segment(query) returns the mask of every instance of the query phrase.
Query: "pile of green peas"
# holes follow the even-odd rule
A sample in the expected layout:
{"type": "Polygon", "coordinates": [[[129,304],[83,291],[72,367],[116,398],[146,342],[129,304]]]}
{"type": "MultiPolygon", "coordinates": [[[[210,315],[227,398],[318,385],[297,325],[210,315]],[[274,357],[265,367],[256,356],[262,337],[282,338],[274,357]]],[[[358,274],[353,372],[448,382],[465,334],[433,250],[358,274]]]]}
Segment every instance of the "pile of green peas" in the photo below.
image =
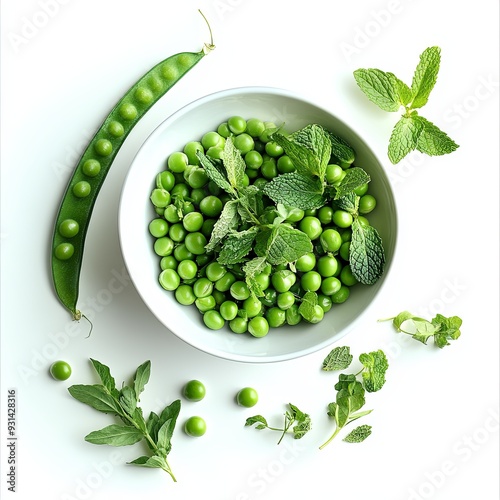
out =
{"type": "MultiPolygon", "coordinates": [[[[314,317],[307,320],[311,323],[318,323],[331,308],[346,301],[350,295],[351,287],[357,284],[349,263],[349,250],[353,215],[330,204],[314,210],[291,209],[286,221],[307,234],[313,245],[313,251],[305,254],[292,264],[268,267],[256,277],[264,293],[262,297],[253,297],[246,283],[242,265],[222,265],[217,260],[217,253],[205,251],[215,224],[230,196],[209,179],[197,156],[199,151],[214,159],[221,159],[226,139],[230,136],[245,161],[245,184],[252,184],[261,189],[277,175],[295,171],[294,163],[270,137],[277,127],[275,123],[253,118],[247,120],[240,116],[231,116],[214,131],[208,131],[200,139],[188,142],[181,151],[168,155],[166,169],[157,174],[150,198],[157,216],[149,223],[149,232],[154,238],[154,250],[160,259],[159,284],[172,293],[181,305],[194,305],[202,315],[204,324],[210,329],[218,330],[227,325],[231,331],[238,334],[249,333],[255,337],[264,337],[271,329],[286,325],[296,325],[304,321],[299,309],[301,298],[308,291],[317,292],[318,304],[314,310],[314,317]]],[[[359,197],[359,223],[370,224],[365,216],[375,208],[377,201],[368,191],[368,183],[354,190],[359,197]]],[[[329,164],[326,173],[326,183],[333,185],[339,184],[346,174],[347,165],[329,164]]]]}

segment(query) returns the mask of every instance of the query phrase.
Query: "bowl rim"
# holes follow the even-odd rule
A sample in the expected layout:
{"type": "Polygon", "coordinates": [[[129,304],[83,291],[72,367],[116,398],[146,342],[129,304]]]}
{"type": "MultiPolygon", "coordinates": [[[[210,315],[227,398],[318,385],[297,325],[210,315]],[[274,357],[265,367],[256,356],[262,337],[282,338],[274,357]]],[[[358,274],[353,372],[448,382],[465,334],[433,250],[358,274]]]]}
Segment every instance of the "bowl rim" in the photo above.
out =
{"type": "Polygon", "coordinates": [[[393,188],[383,162],[373,149],[348,121],[325,105],[299,93],[285,88],[272,86],[251,85],[233,87],[217,90],[196,98],[173,111],[158,124],[142,142],[132,159],[122,185],[119,202],[118,213],[118,229],[120,246],[125,265],[135,289],[149,310],[163,326],[169,332],[180,340],[199,351],[225,360],[242,363],[263,364],[289,361],[309,355],[331,346],[355,329],[380,298],[381,293],[386,288],[397,253],[399,229],[397,202],[393,188]],[[137,287],[131,272],[131,266],[128,260],[124,242],[124,225],[122,216],[126,189],[133,165],[151,140],[163,131],[169,122],[208,102],[226,97],[231,97],[246,93],[267,94],[290,98],[320,109],[337,120],[348,130],[355,135],[358,141],[370,152],[381,167],[383,175],[386,179],[386,185],[390,193],[391,203],[393,207],[392,216],[392,255],[390,261],[386,263],[384,270],[384,280],[373,297],[361,313],[332,338],[328,338],[311,346],[295,351],[282,354],[259,356],[250,354],[230,353],[209,345],[201,345],[182,336],[177,332],[168,327],[149,305],[141,289],[137,287]]]}

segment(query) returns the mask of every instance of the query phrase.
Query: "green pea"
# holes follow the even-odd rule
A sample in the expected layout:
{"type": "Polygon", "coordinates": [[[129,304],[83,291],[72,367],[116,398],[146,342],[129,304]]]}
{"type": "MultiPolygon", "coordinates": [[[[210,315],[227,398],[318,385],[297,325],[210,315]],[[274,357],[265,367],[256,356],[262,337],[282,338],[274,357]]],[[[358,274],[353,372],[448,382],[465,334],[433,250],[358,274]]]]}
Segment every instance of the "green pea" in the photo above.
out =
{"type": "Polygon", "coordinates": [[[183,152],[187,155],[189,164],[194,165],[199,165],[199,160],[197,154],[199,152],[203,153],[204,149],[200,141],[190,141],[184,146],[183,152]]]}
{"type": "Polygon", "coordinates": [[[166,255],[168,256],[163,256],[160,261],[160,266],[161,270],[168,269],[172,269],[176,270],[178,265],[178,262],[173,255],[166,255]]]}
{"type": "Polygon", "coordinates": [[[206,431],[206,423],[204,419],[198,416],[192,416],[186,420],[184,426],[184,430],[187,435],[194,437],[200,437],[204,435],[206,431]]]}
{"type": "Polygon", "coordinates": [[[220,306],[219,311],[221,315],[225,320],[230,321],[236,318],[238,311],[238,306],[235,301],[227,300],[220,304],[220,306]]]}
{"type": "Polygon", "coordinates": [[[242,133],[245,132],[247,126],[246,121],[243,117],[239,116],[232,116],[228,119],[227,123],[229,128],[231,132],[237,135],[242,133]]]}
{"type": "Polygon", "coordinates": [[[175,80],[178,76],[178,70],[176,66],[169,62],[167,62],[162,66],[161,70],[161,74],[164,79],[169,83],[175,80]]]}
{"type": "Polygon", "coordinates": [[[245,387],[238,391],[236,397],[236,401],[238,405],[249,408],[255,406],[259,400],[257,391],[253,388],[249,387],[245,387]]]}
{"type": "Polygon", "coordinates": [[[120,137],[124,135],[125,131],[124,127],[123,126],[120,122],[116,121],[111,121],[108,126],[108,133],[114,137],[120,137]]]}
{"type": "Polygon", "coordinates": [[[68,379],[71,376],[72,370],[70,366],[67,362],[60,360],[53,362],[49,369],[50,373],[55,380],[63,381],[68,379]]]}
{"type": "Polygon", "coordinates": [[[135,92],[135,98],[140,102],[144,104],[146,104],[150,103],[153,99],[154,98],[153,94],[150,89],[149,89],[145,87],[138,87],[135,92]]]}
{"type": "Polygon", "coordinates": [[[108,156],[112,153],[113,147],[110,141],[106,139],[99,139],[95,144],[94,148],[96,153],[101,156],[104,156],[102,157],[108,156]]]}
{"type": "Polygon", "coordinates": [[[165,86],[164,82],[158,77],[156,75],[152,75],[146,79],[149,86],[153,92],[158,94],[162,92],[164,90],[165,86]]]}
{"type": "Polygon", "coordinates": [[[246,318],[240,317],[235,317],[234,319],[229,322],[229,327],[232,332],[238,334],[242,334],[246,332],[247,332],[248,326],[248,321],[246,318]]]}
{"type": "Polygon", "coordinates": [[[62,221],[60,225],[59,226],[59,232],[63,237],[67,238],[71,238],[77,235],[79,231],[79,226],[78,222],[72,219],[67,219],[63,221],[62,221]]]}
{"type": "Polygon", "coordinates": [[[286,323],[286,311],[281,309],[278,307],[272,307],[266,311],[265,317],[268,321],[269,327],[274,328],[278,328],[286,323]]]}
{"type": "Polygon", "coordinates": [[[156,188],[151,192],[150,199],[154,206],[159,208],[163,208],[170,204],[171,196],[169,192],[164,189],[156,188]]]}
{"type": "Polygon", "coordinates": [[[180,277],[176,271],[172,269],[165,269],[160,273],[159,280],[160,284],[165,290],[172,291],[176,289],[180,284],[180,277]]]}
{"type": "Polygon", "coordinates": [[[166,236],[157,239],[154,243],[154,250],[157,255],[162,256],[167,256],[171,254],[174,249],[174,241],[170,238],[166,236]]]}
{"type": "Polygon", "coordinates": [[[218,134],[225,138],[229,137],[231,134],[231,132],[227,123],[228,122],[223,122],[218,126],[217,131],[218,134]]]}
{"type": "Polygon", "coordinates": [[[88,159],[90,160],[86,160],[82,166],[82,171],[86,176],[91,177],[95,177],[99,174],[101,170],[101,167],[100,162],[94,159],[88,159]]]}
{"type": "Polygon", "coordinates": [[[118,112],[123,119],[128,120],[133,120],[137,117],[138,113],[137,109],[133,104],[129,103],[123,103],[120,107],[118,112]]]}
{"type": "Polygon", "coordinates": [[[212,309],[207,311],[203,315],[203,320],[205,325],[210,329],[214,330],[218,330],[224,327],[225,321],[217,310],[212,309]]]}
{"type": "Polygon", "coordinates": [[[209,279],[202,277],[196,280],[193,285],[193,290],[197,298],[202,298],[211,295],[214,287],[213,283],[209,279]]]}
{"type": "Polygon", "coordinates": [[[206,389],[203,383],[198,380],[191,380],[185,384],[182,390],[182,394],[187,400],[196,402],[201,401],[205,397],[206,393],[206,389]]]}
{"type": "Polygon", "coordinates": [[[187,284],[180,284],[175,291],[174,295],[176,299],[180,304],[188,306],[194,304],[196,300],[196,297],[191,286],[187,284]]]}
{"type": "Polygon", "coordinates": [[[293,304],[290,308],[285,311],[286,313],[286,320],[287,324],[293,326],[299,324],[302,320],[302,316],[299,311],[299,307],[297,304],[293,304]]]}
{"type": "Polygon", "coordinates": [[[73,256],[74,252],[74,246],[70,243],[65,242],[67,243],[60,243],[55,249],[54,253],[56,258],[62,261],[70,259],[73,256]]]}
{"type": "Polygon", "coordinates": [[[269,324],[266,318],[261,316],[256,316],[251,319],[248,323],[248,330],[252,336],[260,338],[266,336],[269,331],[269,324]]]}
{"type": "Polygon", "coordinates": [[[210,295],[206,297],[197,298],[195,302],[195,304],[199,311],[203,313],[207,312],[207,311],[215,309],[216,303],[215,297],[212,295],[210,295]]]}
{"type": "Polygon", "coordinates": [[[88,196],[89,195],[91,191],[91,187],[89,183],[85,181],[81,181],[76,183],[73,187],[73,193],[76,197],[80,198],[84,198],[88,196]]]}

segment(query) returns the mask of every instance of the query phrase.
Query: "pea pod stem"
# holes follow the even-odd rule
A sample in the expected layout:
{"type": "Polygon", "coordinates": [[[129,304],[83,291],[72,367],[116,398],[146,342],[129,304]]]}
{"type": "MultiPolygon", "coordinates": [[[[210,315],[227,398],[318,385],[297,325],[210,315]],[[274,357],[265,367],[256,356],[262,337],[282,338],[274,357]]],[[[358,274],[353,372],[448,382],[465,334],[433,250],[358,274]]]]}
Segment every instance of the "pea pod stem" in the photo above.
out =
{"type": "Polygon", "coordinates": [[[171,56],[157,64],[136,82],[118,102],[101,125],[88,145],[76,166],[62,199],[56,219],[52,241],[52,277],[56,293],[60,301],[71,313],[74,320],[79,320],[84,317],[77,307],[80,276],[85,240],[93,209],[99,192],[118,152],[130,132],[151,107],[163,96],[208,53],[215,48],[211,28],[205,16],[199,11],[206,22],[210,33],[210,43],[206,43],[199,52],[182,52],[171,56]]]}

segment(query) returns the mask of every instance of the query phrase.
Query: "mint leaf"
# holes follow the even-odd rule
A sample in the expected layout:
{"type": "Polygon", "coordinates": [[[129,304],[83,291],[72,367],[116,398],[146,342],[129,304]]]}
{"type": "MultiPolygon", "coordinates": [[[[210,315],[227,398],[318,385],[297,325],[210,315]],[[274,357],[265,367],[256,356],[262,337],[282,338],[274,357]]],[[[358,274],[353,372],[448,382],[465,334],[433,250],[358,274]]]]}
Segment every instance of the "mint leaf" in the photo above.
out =
{"type": "Polygon", "coordinates": [[[151,368],[151,361],[147,361],[139,366],[135,373],[134,380],[134,389],[137,401],[139,397],[149,380],[151,368]]]}
{"type": "Polygon", "coordinates": [[[198,151],[197,156],[209,179],[213,181],[216,185],[228,193],[234,196],[237,194],[234,188],[233,188],[228,180],[221,161],[209,157],[202,153],[203,152],[198,151]]]}
{"type": "Polygon", "coordinates": [[[312,245],[311,241],[307,235],[301,231],[285,225],[281,224],[261,231],[257,237],[257,243],[254,250],[258,257],[264,257],[272,265],[278,265],[293,262],[306,253],[312,251],[312,245]]]}
{"type": "Polygon", "coordinates": [[[156,458],[146,456],[142,456],[130,462],[128,462],[128,464],[152,468],[161,468],[161,466],[159,462],[156,458]]]}
{"type": "Polygon", "coordinates": [[[349,259],[352,273],[359,282],[370,285],[375,283],[382,275],[385,267],[385,254],[381,239],[378,233],[374,227],[361,224],[357,218],[352,222],[352,236],[349,251],[349,259]]]}
{"type": "Polygon", "coordinates": [[[256,424],[257,424],[255,428],[260,430],[264,429],[268,427],[267,421],[263,416],[259,415],[255,415],[246,419],[245,424],[245,426],[250,426],[256,424]]]}
{"type": "Polygon", "coordinates": [[[113,414],[122,416],[123,412],[117,401],[109,394],[104,386],[100,385],[73,385],[67,389],[72,396],[79,401],[88,405],[100,412],[113,414]]]}
{"type": "Polygon", "coordinates": [[[434,319],[433,317],[432,324],[439,325],[437,333],[434,336],[434,341],[438,348],[442,348],[450,344],[447,340],[455,340],[459,338],[461,334],[460,328],[462,324],[461,318],[455,316],[447,318],[439,314],[438,313],[434,319]]]}
{"type": "Polygon", "coordinates": [[[313,172],[323,181],[326,172],[326,168],[330,160],[332,149],[332,144],[328,132],[322,127],[316,124],[311,124],[293,133],[289,137],[290,140],[307,148],[314,154],[317,159],[317,173],[313,172]]]}
{"type": "Polygon", "coordinates": [[[335,206],[350,213],[350,214],[354,216],[358,214],[359,204],[360,197],[354,193],[349,193],[341,197],[340,197],[334,201],[335,206]]]}
{"type": "Polygon", "coordinates": [[[223,246],[217,258],[218,262],[224,265],[235,264],[243,262],[252,249],[254,240],[258,231],[258,227],[254,226],[246,230],[229,234],[226,238],[223,246]]]}
{"type": "Polygon", "coordinates": [[[133,416],[137,405],[137,400],[135,390],[128,386],[123,386],[120,392],[119,402],[121,407],[125,410],[128,415],[133,416]]]}
{"type": "Polygon", "coordinates": [[[206,252],[212,252],[227,235],[229,233],[237,228],[240,218],[238,211],[238,206],[239,202],[236,200],[229,200],[224,206],[220,215],[213,227],[210,239],[205,248],[206,252]]]}
{"type": "Polygon", "coordinates": [[[296,172],[279,175],[266,184],[264,188],[264,193],[275,202],[290,206],[304,210],[319,208],[325,204],[325,198],[323,194],[323,187],[322,183],[319,179],[306,176],[296,172]]]}
{"type": "Polygon", "coordinates": [[[334,371],[346,369],[350,365],[352,361],[353,357],[350,353],[350,348],[347,346],[343,346],[341,347],[337,347],[332,350],[323,361],[322,368],[325,371],[334,371]]]}
{"type": "Polygon", "coordinates": [[[315,309],[318,304],[318,297],[316,293],[317,292],[309,291],[303,295],[301,303],[299,307],[299,312],[306,321],[310,321],[314,318],[315,314],[315,309]]]}
{"type": "Polygon", "coordinates": [[[407,311],[404,311],[400,313],[393,319],[393,324],[397,331],[401,333],[401,326],[405,321],[414,317],[413,314],[407,311]]]}
{"type": "Polygon", "coordinates": [[[345,170],[345,176],[337,187],[336,189],[335,200],[336,200],[353,192],[357,188],[367,183],[371,180],[369,174],[365,172],[362,168],[358,167],[352,167],[345,170]]]}
{"type": "Polygon", "coordinates": [[[245,263],[246,264],[242,268],[245,274],[245,281],[251,293],[257,297],[261,297],[265,295],[264,291],[260,282],[255,278],[267,267],[267,262],[265,257],[257,257],[245,263]]]}
{"type": "Polygon", "coordinates": [[[118,397],[119,392],[116,388],[116,383],[110,372],[110,368],[105,365],[94,359],[90,358],[90,360],[101,381],[103,386],[115,397],[118,397]]]}
{"type": "Polygon", "coordinates": [[[407,106],[411,101],[413,95],[411,90],[405,83],[400,80],[394,75],[393,76],[395,80],[397,93],[399,101],[402,106],[407,106]]]}
{"type": "Polygon", "coordinates": [[[289,402],[290,412],[287,412],[289,416],[290,422],[287,429],[294,423],[296,423],[292,429],[294,437],[294,439],[300,439],[310,430],[312,425],[310,416],[298,409],[298,407],[290,403],[289,402]]]}
{"type": "Polygon", "coordinates": [[[168,472],[169,467],[167,462],[162,456],[154,455],[150,457],[144,456],[140,457],[128,463],[128,464],[135,465],[143,467],[152,468],[160,468],[168,472]]]}
{"type": "Polygon", "coordinates": [[[322,165],[322,161],[317,157],[314,151],[303,145],[290,139],[279,133],[276,133],[271,136],[271,139],[283,148],[287,156],[289,156],[295,167],[297,173],[310,177],[315,176],[322,176],[326,167],[322,165]]]}
{"type": "Polygon", "coordinates": [[[448,135],[432,123],[423,117],[419,116],[415,116],[413,119],[422,125],[422,129],[419,135],[416,147],[419,151],[430,156],[437,156],[451,153],[459,147],[448,135]]]}
{"type": "Polygon", "coordinates": [[[355,151],[346,141],[330,132],[328,132],[331,144],[331,152],[333,161],[344,169],[348,168],[355,160],[355,151]]]}
{"type": "Polygon", "coordinates": [[[440,65],[440,48],[434,46],[426,49],[420,56],[420,60],[415,71],[412,81],[411,89],[412,91],[412,99],[411,106],[413,109],[423,107],[428,101],[429,95],[435,85],[440,65]]]}
{"type": "Polygon", "coordinates": [[[361,383],[356,379],[355,375],[349,375],[341,374],[339,377],[339,382],[335,385],[335,389],[338,391],[336,399],[338,423],[339,427],[343,427],[348,421],[350,415],[360,409],[365,403],[365,391],[361,383]]]}
{"type": "Polygon", "coordinates": [[[352,430],[343,440],[348,443],[359,443],[363,441],[370,436],[372,427],[368,425],[361,425],[352,430]]]}
{"type": "Polygon", "coordinates": [[[354,72],[354,77],[359,87],[368,98],[370,100],[382,109],[391,112],[398,111],[401,106],[397,82],[393,73],[387,73],[378,69],[359,69],[354,72]]]}
{"type": "Polygon", "coordinates": [[[141,431],[133,427],[113,424],[100,430],[89,433],[85,438],[87,442],[100,445],[104,444],[114,446],[121,446],[132,445],[142,440],[144,436],[141,431]]]}
{"type": "Polygon", "coordinates": [[[418,140],[423,128],[423,124],[413,116],[402,116],[399,121],[395,124],[389,141],[388,152],[389,159],[393,164],[397,164],[402,159],[409,153],[417,148],[418,140]]]}
{"type": "Polygon", "coordinates": [[[385,382],[385,374],[388,368],[388,361],[386,355],[381,349],[370,353],[364,353],[359,356],[359,361],[363,364],[364,368],[362,372],[363,385],[367,392],[376,392],[382,388],[385,382]]]}
{"type": "Polygon", "coordinates": [[[243,222],[255,223],[255,218],[260,216],[264,212],[263,191],[254,185],[250,185],[239,190],[239,200],[240,205],[238,208],[238,212],[240,215],[243,222]]]}
{"type": "Polygon", "coordinates": [[[225,142],[222,158],[224,166],[226,170],[228,180],[232,187],[238,190],[244,186],[245,172],[246,165],[241,153],[234,145],[232,138],[228,137],[225,142]]]}

